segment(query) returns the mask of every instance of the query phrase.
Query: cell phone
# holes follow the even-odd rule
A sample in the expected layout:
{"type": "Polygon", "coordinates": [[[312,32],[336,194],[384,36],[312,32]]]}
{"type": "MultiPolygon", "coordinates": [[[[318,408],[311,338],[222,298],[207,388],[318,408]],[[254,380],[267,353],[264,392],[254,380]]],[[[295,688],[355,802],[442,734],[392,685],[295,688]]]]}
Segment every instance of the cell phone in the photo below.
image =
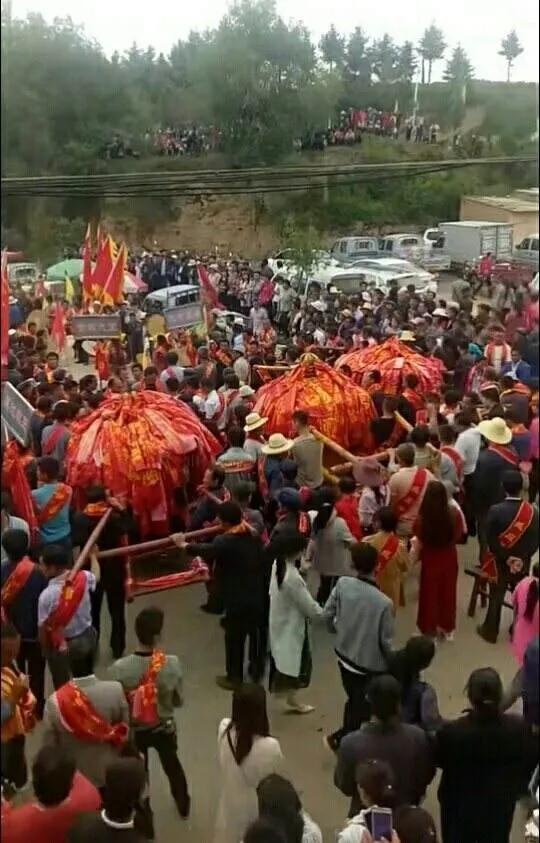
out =
{"type": "Polygon", "coordinates": [[[378,841],[383,840],[392,841],[393,823],[392,812],[390,808],[377,807],[373,807],[365,812],[364,819],[372,837],[373,841],[378,841]]]}

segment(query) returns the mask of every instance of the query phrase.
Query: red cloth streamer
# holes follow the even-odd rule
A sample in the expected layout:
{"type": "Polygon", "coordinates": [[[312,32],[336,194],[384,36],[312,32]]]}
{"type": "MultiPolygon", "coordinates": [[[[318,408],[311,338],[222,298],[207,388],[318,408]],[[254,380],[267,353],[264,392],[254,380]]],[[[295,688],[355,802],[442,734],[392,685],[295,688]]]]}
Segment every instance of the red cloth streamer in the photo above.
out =
{"type": "Polygon", "coordinates": [[[205,470],[222,449],[221,445],[188,407],[163,394],[147,390],[126,394],[109,396],[95,412],[72,425],[67,458],[67,481],[78,492],[92,484],[102,484],[115,495],[130,502],[144,537],[150,532],[167,535],[170,504],[175,489],[186,485],[195,487],[202,481],[205,470]]]}
{"type": "Polygon", "coordinates": [[[369,453],[374,449],[369,424],[376,416],[376,410],[368,393],[343,374],[337,371],[314,355],[307,353],[300,358],[299,364],[280,377],[262,386],[258,392],[255,411],[269,419],[266,428],[268,432],[280,432],[286,436],[292,435],[292,415],[295,410],[303,409],[308,413],[310,424],[324,434],[347,449],[362,453],[369,453]]]}
{"type": "Polygon", "coordinates": [[[53,320],[51,328],[51,335],[56,344],[57,347],[60,352],[64,350],[66,338],[65,321],[63,308],[60,302],[57,300],[55,307],[53,320]]]}
{"type": "Polygon", "coordinates": [[[29,485],[24,466],[23,458],[18,443],[12,439],[5,444],[2,472],[2,487],[10,492],[16,515],[24,519],[29,525],[32,537],[36,538],[38,527],[29,485]]]}
{"type": "Polygon", "coordinates": [[[146,580],[137,579],[132,581],[131,586],[130,593],[132,597],[136,597],[146,592],[168,589],[191,584],[208,581],[209,577],[209,573],[207,565],[198,556],[192,560],[190,568],[186,571],[156,577],[146,580]]]}
{"type": "Polygon", "coordinates": [[[405,377],[409,374],[414,374],[418,376],[420,383],[418,390],[421,393],[437,391],[440,389],[444,367],[441,361],[432,357],[426,357],[410,348],[407,344],[400,341],[396,337],[391,337],[382,344],[363,349],[357,349],[341,356],[336,362],[336,370],[345,365],[350,366],[355,381],[361,383],[363,376],[374,370],[380,371],[381,377],[381,389],[388,394],[397,394],[403,389],[405,377]]]}

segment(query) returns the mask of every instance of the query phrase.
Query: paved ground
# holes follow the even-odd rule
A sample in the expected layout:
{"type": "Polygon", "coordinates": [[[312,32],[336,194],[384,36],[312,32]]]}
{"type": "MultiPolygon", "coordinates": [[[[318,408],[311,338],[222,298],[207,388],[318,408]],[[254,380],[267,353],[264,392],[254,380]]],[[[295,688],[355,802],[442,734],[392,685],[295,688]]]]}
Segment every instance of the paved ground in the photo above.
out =
{"type": "MultiPolygon", "coordinates": [[[[151,797],[156,817],[157,839],[161,842],[212,843],[213,825],[219,789],[219,778],[216,757],[216,731],[219,720],[230,713],[231,695],[215,686],[214,677],[223,671],[223,634],[215,617],[205,615],[199,608],[204,596],[204,586],[197,585],[139,598],[128,609],[128,627],[132,629],[135,615],[145,605],[158,603],[166,612],[164,650],[179,655],[185,672],[185,706],[178,714],[181,759],[185,767],[193,798],[193,812],[189,821],[184,822],[178,818],[168,791],[167,783],[156,756],[151,760],[151,797]]],[[[280,740],[287,764],[287,773],[299,790],[306,809],[323,828],[325,843],[331,843],[347,812],[347,800],[333,787],[333,757],[322,746],[322,735],[335,727],[341,716],[344,697],[332,648],[332,637],[323,629],[315,629],[313,637],[314,667],[312,685],[304,694],[305,699],[317,706],[314,713],[301,717],[282,713],[279,702],[271,698],[269,706],[272,733],[280,740]]],[[[513,662],[506,640],[493,647],[480,640],[474,631],[476,622],[465,616],[472,579],[461,574],[459,588],[458,628],[455,642],[441,644],[428,677],[438,690],[441,709],[445,716],[457,716],[464,707],[463,689],[470,672],[478,666],[492,665],[500,671],[505,681],[513,675],[513,662]]],[[[413,573],[407,584],[407,607],[399,611],[397,645],[401,644],[415,629],[417,579],[413,573]]],[[[103,643],[97,673],[104,676],[111,657],[103,643]]],[[[436,788],[431,786],[426,805],[437,815],[436,788]]],[[[473,545],[461,550],[461,566],[473,558],[473,545]]],[[[512,843],[523,840],[517,828],[512,843]]],[[[38,733],[32,740],[30,751],[40,738],[38,733]]],[[[134,637],[130,631],[129,646],[134,646],[134,637]]],[[[508,627],[509,615],[503,623],[508,627]]]]}

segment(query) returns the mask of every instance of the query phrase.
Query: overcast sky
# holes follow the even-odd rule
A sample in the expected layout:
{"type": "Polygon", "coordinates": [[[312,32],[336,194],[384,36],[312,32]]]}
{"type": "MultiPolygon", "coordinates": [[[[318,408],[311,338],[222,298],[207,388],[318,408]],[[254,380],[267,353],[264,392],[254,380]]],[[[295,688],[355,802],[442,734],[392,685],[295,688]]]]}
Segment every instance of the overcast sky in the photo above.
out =
{"type": "MultiPolygon", "coordinates": [[[[516,61],[513,80],[538,81],[538,0],[524,0],[516,6],[511,2],[498,2],[494,0],[453,0],[436,4],[433,0],[416,0],[406,5],[396,0],[368,4],[363,8],[350,0],[318,0],[277,0],[278,12],[287,20],[299,20],[307,25],[316,39],[333,23],[340,32],[348,33],[357,25],[362,26],[369,36],[377,38],[387,31],[399,42],[406,40],[417,42],[424,28],[434,21],[444,31],[448,45],[453,46],[460,42],[469,54],[477,78],[505,80],[505,62],[498,54],[501,38],[515,27],[525,51],[516,61]],[[409,8],[409,21],[405,11],[409,8]]],[[[133,0],[12,0],[13,17],[24,17],[28,11],[39,11],[48,21],[54,17],[71,15],[73,20],[84,25],[87,32],[101,43],[108,55],[116,49],[121,52],[135,42],[142,46],[153,45],[157,51],[167,52],[177,39],[186,37],[191,29],[202,29],[215,26],[229,5],[228,0],[208,0],[198,3],[179,0],[154,0],[150,3],[133,0]]],[[[434,69],[434,79],[439,78],[445,62],[438,62],[434,69]]]]}

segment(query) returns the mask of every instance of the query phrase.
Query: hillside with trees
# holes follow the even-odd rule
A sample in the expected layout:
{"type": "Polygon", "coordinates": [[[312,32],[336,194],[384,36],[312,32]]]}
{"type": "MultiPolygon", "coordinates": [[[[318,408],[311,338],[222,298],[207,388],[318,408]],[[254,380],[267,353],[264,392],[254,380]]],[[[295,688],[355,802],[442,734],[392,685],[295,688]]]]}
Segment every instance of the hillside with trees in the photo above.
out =
{"type": "MultiPolygon", "coordinates": [[[[341,34],[332,27],[316,44],[304,24],[284,22],[272,2],[243,0],[232,7],[214,29],[190,33],[187,39],[177,41],[167,56],[134,45],[125,54],[109,56],[70,19],[47,24],[38,14],[23,20],[2,17],[2,175],[83,174],[152,168],[265,165],[299,159],[293,141],[324,129],[350,108],[374,108],[411,114],[415,106],[427,121],[439,123],[443,139],[459,128],[468,108],[476,108],[483,118],[474,131],[487,137],[494,152],[512,153],[527,149],[536,127],[537,85],[521,83],[495,83],[478,80],[467,55],[460,44],[450,44],[435,24],[427,28],[418,44],[397,41],[388,33],[373,41],[359,26],[341,34]],[[215,127],[220,137],[219,152],[209,161],[199,158],[170,161],[150,156],[143,137],[157,128],[192,124],[215,127]],[[116,136],[127,139],[139,157],[122,161],[105,161],[100,151],[116,136]],[[444,82],[431,82],[434,66],[443,71],[444,82]]],[[[3,204],[2,229],[30,244],[31,252],[62,241],[76,221],[105,214],[125,215],[126,209],[97,201],[99,200],[9,200],[3,204]]],[[[406,184],[406,214],[423,217],[433,204],[440,210],[441,197],[475,189],[475,179],[487,192],[509,177],[496,172],[484,175],[470,173],[438,177],[448,186],[431,197],[424,178],[406,184]]],[[[350,187],[336,189],[321,212],[317,203],[318,224],[326,227],[328,215],[336,225],[350,226],[362,201],[362,188],[350,187]]],[[[412,150],[379,138],[350,153],[365,160],[391,160],[428,153],[428,149],[412,150]]],[[[156,223],[176,218],[180,209],[172,201],[149,200],[130,210],[156,223]]],[[[516,31],[493,46],[510,78],[522,51],[516,31]]],[[[371,216],[393,221],[388,185],[372,185],[376,209],[371,216]]],[[[306,197],[283,197],[287,208],[295,207],[303,220],[306,197]]],[[[443,143],[429,155],[446,158],[449,148],[443,143]]],[[[512,178],[530,179],[530,174],[512,173],[512,178]]],[[[339,150],[329,150],[318,158],[330,157],[339,150]]],[[[391,196],[404,192],[393,184],[391,196]]],[[[306,153],[305,164],[315,157],[306,153]]]]}

